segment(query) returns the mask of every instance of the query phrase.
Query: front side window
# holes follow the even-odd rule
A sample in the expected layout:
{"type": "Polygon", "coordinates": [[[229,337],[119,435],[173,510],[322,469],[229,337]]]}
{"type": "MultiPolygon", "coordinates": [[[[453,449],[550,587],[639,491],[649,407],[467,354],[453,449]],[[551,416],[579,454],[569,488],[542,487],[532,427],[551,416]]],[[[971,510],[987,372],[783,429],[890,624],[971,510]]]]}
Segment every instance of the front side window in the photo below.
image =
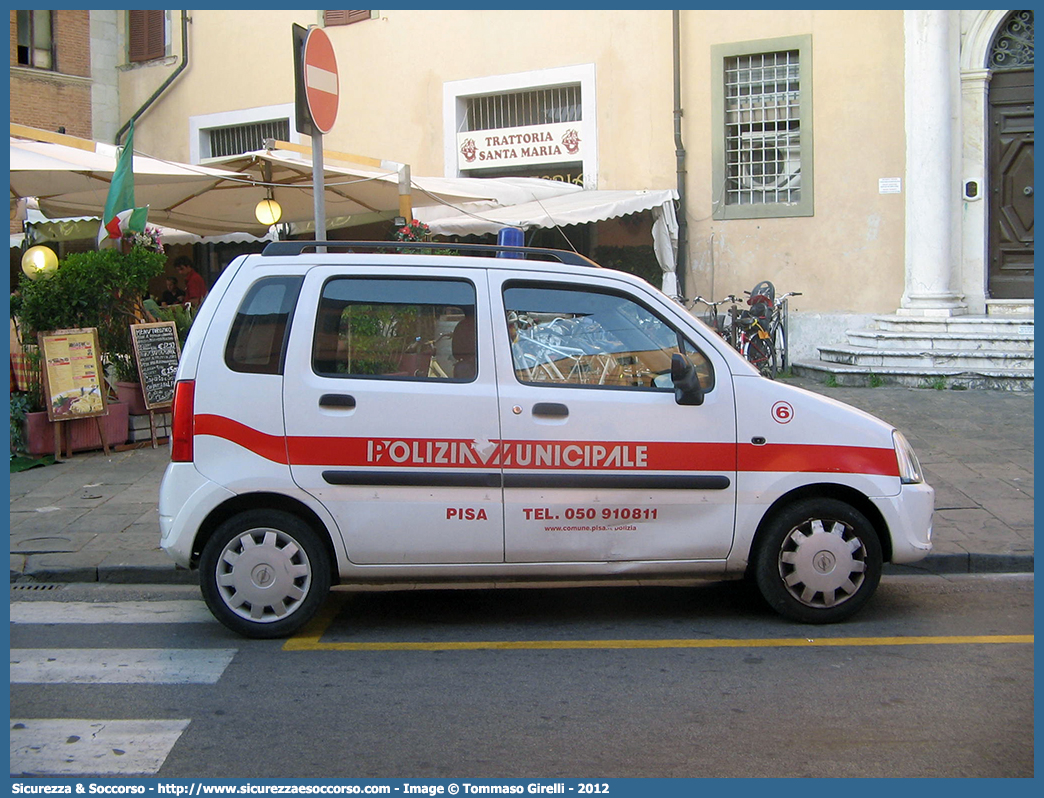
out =
{"type": "Polygon", "coordinates": [[[346,277],[332,279],[323,287],[313,348],[313,370],[321,376],[470,382],[477,374],[477,338],[475,322],[476,293],[473,284],[460,280],[438,280],[346,277]]]}
{"type": "Polygon", "coordinates": [[[712,48],[715,70],[715,130],[720,139],[716,142],[714,170],[715,219],[812,215],[810,37],[793,37],[786,39],[712,48]]]}
{"type": "Polygon", "coordinates": [[[17,61],[19,65],[51,70],[55,69],[52,27],[52,12],[48,10],[40,11],[28,11],[18,10],[17,15],[17,61]]]}
{"type": "Polygon", "coordinates": [[[538,285],[509,285],[503,292],[514,368],[517,379],[522,383],[655,390],[668,388],[672,356],[680,352],[695,366],[704,390],[713,388],[713,372],[707,358],[678,331],[646,307],[624,296],[613,293],[538,285]]]}

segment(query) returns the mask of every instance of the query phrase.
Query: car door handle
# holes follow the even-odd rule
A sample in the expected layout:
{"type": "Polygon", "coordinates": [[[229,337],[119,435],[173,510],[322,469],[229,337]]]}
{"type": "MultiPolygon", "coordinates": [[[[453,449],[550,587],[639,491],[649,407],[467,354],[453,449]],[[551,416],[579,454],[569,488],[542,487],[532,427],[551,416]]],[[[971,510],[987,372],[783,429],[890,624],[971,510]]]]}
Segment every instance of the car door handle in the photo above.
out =
{"type": "Polygon", "coordinates": [[[356,401],[354,396],[337,394],[325,394],[320,397],[319,402],[319,407],[342,408],[351,409],[356,407],[356,401]]]}
{"type": "Polygon", "coordinates": [[[534,404],[532,411],[534,416],[549,418],[564,418],[568,417],[569,413],[568,407],[562,403],[542,402],[534,404]]]}

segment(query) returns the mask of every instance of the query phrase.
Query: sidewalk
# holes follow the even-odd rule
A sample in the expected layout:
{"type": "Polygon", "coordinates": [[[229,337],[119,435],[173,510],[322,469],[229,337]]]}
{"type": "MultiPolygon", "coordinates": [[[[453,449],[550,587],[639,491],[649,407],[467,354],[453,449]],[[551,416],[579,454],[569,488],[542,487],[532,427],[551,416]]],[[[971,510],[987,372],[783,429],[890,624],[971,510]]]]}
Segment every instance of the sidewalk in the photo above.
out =
{"type": "MultiPolygon", "coordinates": [[[[928,481],[936,489],[935,550],[926,560],[901,572],[955,573],[1033,571],[1033,393],[915,389],[900,387],[858,388],[827,388],[806,378],[787,381],[862,408],[901,429],[917,451],[928,481]]],[[[157,510],[158,486],[170,454],[167,445],[147,447],[105,455],[101,452],[77,454],[65,462],[10,475],[11,581],[54,582],[102,582],[135,584],[196,582],[196,573],[177,569],[160,549],[157,510]]]]}

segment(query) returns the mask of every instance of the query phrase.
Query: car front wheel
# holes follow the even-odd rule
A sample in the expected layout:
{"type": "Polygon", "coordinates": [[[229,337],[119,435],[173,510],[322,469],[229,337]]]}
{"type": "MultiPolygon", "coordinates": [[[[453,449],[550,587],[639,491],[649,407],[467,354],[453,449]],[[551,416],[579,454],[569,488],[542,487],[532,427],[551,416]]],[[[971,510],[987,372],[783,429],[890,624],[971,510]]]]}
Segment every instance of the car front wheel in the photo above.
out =
{"type": "Polygon", "coordinates": [[[801,500],[786,508],[774,518],[759,540],[754,559],[754,573],[760,592],[771,607],[784,616],[805,623],[828,623],[844,620],[859,610],[874,593],[879,582],[882,568],[882,549],[874,528],[864,515],[850,505],[838,500],[821,498],[801,500]]]}
{"type": "Polygon", "coordinates": [[[220,525],[205,546],[200,559],[200,580],[203,597],[214,616],[233,631],[251,638],[273,638],[289,635],[308,622],[321,605],[329,590],[331,580],[329,555],[315,531],[299,518],[286,512],[270,510],[250,510],[234,516],[220,525]]]}

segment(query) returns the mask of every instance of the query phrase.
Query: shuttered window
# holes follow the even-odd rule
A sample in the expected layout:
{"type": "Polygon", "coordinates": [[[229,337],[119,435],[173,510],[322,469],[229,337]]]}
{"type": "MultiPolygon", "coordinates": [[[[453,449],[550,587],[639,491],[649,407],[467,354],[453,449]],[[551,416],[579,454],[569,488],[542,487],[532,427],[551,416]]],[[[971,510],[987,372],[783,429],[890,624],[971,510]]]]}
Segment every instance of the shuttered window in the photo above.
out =
{"type": "Polygon", "coordinates": [[[371,15],[371,10],[327,10],[323,12],[324,14],[324,25],[329,26],[347,25],[370,19],[371,15]]]}
{"type": "Polygon", "coordinates": [[[165,10],[129,10],[128,15],[128,38],[129,58],[131,62],[141,62],[161,58],[166,55],[165,28],[165,10]]]}

